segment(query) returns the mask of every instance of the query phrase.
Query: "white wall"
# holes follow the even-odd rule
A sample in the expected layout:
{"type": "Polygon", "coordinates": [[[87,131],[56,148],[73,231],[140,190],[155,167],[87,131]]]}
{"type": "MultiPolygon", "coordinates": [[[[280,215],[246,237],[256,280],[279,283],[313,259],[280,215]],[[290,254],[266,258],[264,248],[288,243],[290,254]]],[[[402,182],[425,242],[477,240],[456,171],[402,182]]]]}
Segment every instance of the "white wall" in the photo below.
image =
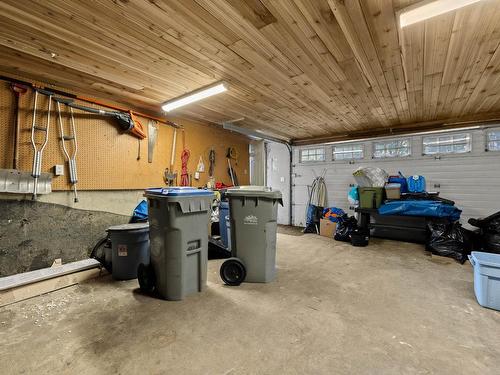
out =
{"type": "Polygon", "coordinates": [[[289,152],[287,147],[283,144],[272,142],[266,143],[267,151],[267,168],[266,185],[282,192],[284,207],[279,206],[278,211],[278,224],[289,225],[289,206],[290,202],[289,195],[290,178],[289,167],[289,152]]]}
{"type": "Polygon", "coordinates": [[[326,149],[326,161],[319,163],[299,163],[299,157],[300,149],[318,147],[316,146],[294,147],[294,192],[293,196],[294,208],[294,225],[303,226],[305,219],[305,212],[308,195],[307,185],[310,185],[315,175],[320,175],[326,169],[325,179],[328,191],[328,205],[339,207],[352,214],[347,199],[347,193],[351,184],[356,183],[351,173],[360,166],[376,166],[386,170],[391,176],[400,171],[407,176],[418,174],[425,176],[428,191],[439,191],[441,197],[454,200],[457,207],[463,210],[461,222],[465,224],[470,217],[478,217],[485,216],[500,210],[500,152],[485,152],[486,129],[456,131],[470,133],[472,137],[472,151],[466,154],[442,155],[439,160],[432,156],[422,156],[422,141],[423,135],[413,136],[400,136],[392,138],[411,138],[412,144],[412,156],[405,158],[379,159],[372,159],[372,145],[374,140],[353,143],[365,143],[364,160],[357,160],[352,164],[347,161],[332,161],[332,145],[323,145],[326,149]]]}

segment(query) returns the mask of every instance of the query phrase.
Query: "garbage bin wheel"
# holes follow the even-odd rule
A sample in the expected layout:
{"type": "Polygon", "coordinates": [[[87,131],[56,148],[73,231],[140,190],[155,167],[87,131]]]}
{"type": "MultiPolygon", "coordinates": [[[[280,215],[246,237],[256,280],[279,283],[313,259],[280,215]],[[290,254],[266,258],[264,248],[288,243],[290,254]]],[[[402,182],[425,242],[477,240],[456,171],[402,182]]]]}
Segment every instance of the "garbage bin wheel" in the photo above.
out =
{"type": "Polygon", "coordinates": [[[220,273],[221,278],[224,282],[224,283],[230,286],[237,286],[241,284],[245,280],[246,276],[246,269],[244,265],[239,258],[229,258],[221,264],[220,273]]]}
{"type": "Polygon", "coordinates": [[[151,264],[147,265],[140,263],[137,270],[137,275],[140,289],[146,292],[151,293],[154,289],[156,280],[153,266],[151,264]]]}

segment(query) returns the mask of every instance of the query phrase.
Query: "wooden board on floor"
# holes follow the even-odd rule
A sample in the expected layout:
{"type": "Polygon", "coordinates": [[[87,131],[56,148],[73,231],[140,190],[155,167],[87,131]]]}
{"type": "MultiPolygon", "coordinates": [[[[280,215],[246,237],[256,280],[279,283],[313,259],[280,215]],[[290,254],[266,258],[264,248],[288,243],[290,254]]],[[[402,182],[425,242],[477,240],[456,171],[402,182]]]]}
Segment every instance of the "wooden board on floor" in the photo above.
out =
{"type": "Polygon", "coordinates": [[[44,280],[30,284],[21,286],[6,290],[0,291],[0,307],[14,303],[57,290],[77,284],[81,282],[95,278],[99,276],[104,272],[99,268],[94,268],[74,273],[68,274],[58,277],[44,280]]]}
{"type": "Polygon", "coordinates": [[[100,268],[100,264],[97,260],[88,258],[90,259],[86,259],[65,264],[60,266],[45,268],[13,275],[0,278],[0,291],[3,291],[38,282],[49,279],[58,277],[77,272],[95,268],[100,268]]]}

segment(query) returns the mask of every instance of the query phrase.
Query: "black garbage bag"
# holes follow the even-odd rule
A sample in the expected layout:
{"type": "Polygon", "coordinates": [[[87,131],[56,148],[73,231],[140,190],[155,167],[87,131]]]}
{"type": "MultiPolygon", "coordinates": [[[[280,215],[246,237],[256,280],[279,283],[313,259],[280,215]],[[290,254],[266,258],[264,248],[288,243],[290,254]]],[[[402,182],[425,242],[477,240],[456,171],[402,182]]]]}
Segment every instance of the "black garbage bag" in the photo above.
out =
{"type": "Polygon", "coordinates": [[[470,224],[479,228],[480,248],[484,251],[491,252],[500,253],[500,211],[485,218],[480,218],[476,219],[472,218],[468,221],[470,224]]]}
{"type": "Polygon", "coordinates": [[[488,223],[485,229],[488,233],[499,234],[500,234],[500,218],[495,218],[488,223]]]}
{"type": "Polygon", "coordinates": [[[454,258],[462,264],[468,259],[467,257],[475,247],[475,236],[473,232],[463,228],[459,222],[451,223],[434,223],[432,222],[428,224],[430,235],[428,242],[426,244],[426,249],[436,255],[454,258]]]}
{"type": "Polygon", "coordinates": [[[351,242],[351,238],[350,236],[353,231],[357,228],[357,219],[353,216],[350,217],[346,214],[340,217],[336,228],[336,232],[334,236],[334,240],[345,242],[351,242]]]}
{"type": "Polygon", "coordinates": [[[488,252],[500,253],[500,234],[487,232],[487,233],[482,234],[482,249],[488,252]]]}

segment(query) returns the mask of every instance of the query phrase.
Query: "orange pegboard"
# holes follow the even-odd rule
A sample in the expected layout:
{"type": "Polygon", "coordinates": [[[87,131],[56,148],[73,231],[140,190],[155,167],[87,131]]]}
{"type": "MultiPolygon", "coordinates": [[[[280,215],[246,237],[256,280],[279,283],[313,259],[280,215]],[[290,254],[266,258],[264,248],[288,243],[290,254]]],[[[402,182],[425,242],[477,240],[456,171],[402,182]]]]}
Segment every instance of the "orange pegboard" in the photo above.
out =
{"type": "MultiPolygon", "coordinates": [[[[77,165],[78,173],[78,190],[144,189],[148,187],[164,185],[162,177],[164,169],[169,166],[173,128],[162,124],[158,125],[158,134],[152,163],[148,163],[148,144],[147,139],[141,141],[140,160],[137,160],[138,152],[138,139],[130,135],[121,133],[113,119],[109,119],[74,109],[75,120],[78,143],[77,165]]],[[[248,184],[248,142],[246,138],[213,126],[197,124],[186,120],[175,120],[185,128],[186,146],[191,150],[191,157],[188,164],[189,173],[194,173],[201,154],[208,172],[208,151],[214,146],[217,156],[215,174],[216,180],[229,183],[225,153],[228,147],[235,147],[240,155],[235,169],[241,184],[248,184]]],[[[14,115],[14,97],[7,82],[0,82],[0,168],[12,168],[14,115]]],[[[61,145],[56,104],[53,100],[48,143],[44,151],[42,166],[42,171],[51,172],[54,165],[65,164],[65,176],[53,176],[52,190],[69,190],[69,172],[61,145]]],[[[19,148],[19,170],[31,171],[33,156],[33,150],[30,139],[34,93],[30,88],[20,99],[20,118],[21,126],[19,148]]],[[[47,104],[48,100],[46,96],[39,94],[37,106],[37,123],[42,126],[46,125],[47,104]]],[[[180,155],[182,151],[182,131],[178,132],[175,170],[180,171],[180,155]]],[[[68,107],[61,105],[65,134],[68,134],[69,120],[68,107]]],[[[208,173],[204,172],[199,181],[193,181],[193,185],[201,186],[206,183],[208,173]]],[[[141,123],[147,128],[148,119],[140,118],[141,123]]],[[[76,101],[85,106],[93,106],[92,104],[76,101]]]]}

